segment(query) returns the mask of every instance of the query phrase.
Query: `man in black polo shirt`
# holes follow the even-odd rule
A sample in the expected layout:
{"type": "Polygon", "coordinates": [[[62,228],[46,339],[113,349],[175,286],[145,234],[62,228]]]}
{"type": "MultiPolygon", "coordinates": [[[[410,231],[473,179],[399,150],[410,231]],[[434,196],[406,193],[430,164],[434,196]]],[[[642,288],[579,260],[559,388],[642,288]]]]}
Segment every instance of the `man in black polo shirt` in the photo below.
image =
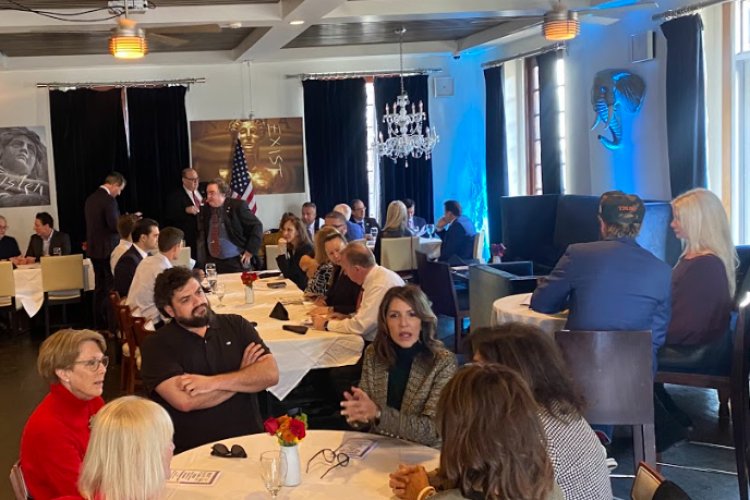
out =
{"type": "Polygon", "coordinates": [[[165,315],[174,320],[146,339],[142,349],[142,373],[144,384],[151,398],[163,406],[171,416],[175,428],[174,441],[176,453],[207,443],[241,435],[263,432],[256,393],[278,383],[278,369],[274,358],[252,325],[238,315],[213,313],[199,283],[186,268],[176,267],[162,272],[156,279],[154,291],[155,305],[165,315]]]}

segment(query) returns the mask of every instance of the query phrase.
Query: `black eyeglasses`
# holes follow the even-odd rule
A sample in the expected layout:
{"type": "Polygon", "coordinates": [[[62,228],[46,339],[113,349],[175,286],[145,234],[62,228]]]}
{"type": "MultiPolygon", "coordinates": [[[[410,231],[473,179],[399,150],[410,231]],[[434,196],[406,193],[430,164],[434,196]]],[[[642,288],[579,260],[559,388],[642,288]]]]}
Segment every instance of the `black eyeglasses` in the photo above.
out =
{"type": "Polygon", "coordinates": [[[100,358],[95,358],[87,360],[73,362],[73,364],[80,364],[90,371],[95,372],[98,370],[100,365],[101,365],[106,369],[108,365],[109,360],[108,356],[104,356],[100,358]]]}
{"type": "Polygon", "coordinates": [[[306,473],[309,473],[311,463],[320,455],[327,464],[331,465],[320,477],[321,479],[337,466],[345,467],[349,465],[350,459],[348,455],[344,453],[338,453],[331,449],[321,449],[309,459],[306,468],[306,473]]]}
{"type": "Polygon", "coordinates": [[[236,444],[231,446],[231,449],[228,449],[227,446],[222,443],[217,443],[212,446],[210,455],[215,456],[230,458],[247,458],[247,454],[242,446],[236,444]]]}

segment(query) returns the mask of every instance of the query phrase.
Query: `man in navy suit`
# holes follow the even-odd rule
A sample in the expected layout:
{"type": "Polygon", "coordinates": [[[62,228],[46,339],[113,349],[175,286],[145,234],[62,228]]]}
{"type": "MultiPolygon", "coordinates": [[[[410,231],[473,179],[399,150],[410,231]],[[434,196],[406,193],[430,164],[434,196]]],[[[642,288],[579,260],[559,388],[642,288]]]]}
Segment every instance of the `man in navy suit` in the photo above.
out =
{"type": "Polygon", "coordinates": [[[532,296],[531,308],[542,313],[555,313],[570,308],[566,328],[573,330],[651,330],[655,372],[656,368],[656,353],[664,342],[671,314],[671,267],[639,245],[635,239],[640,231],[645,209],[640,197],[611,190],[600,197],[599,216],[602,241],[570,245],[549,276],[543,279],[532,296]]]}
{"type": "Polygon", "coordinates": [[[406,207],[408,216],[407,227],[413,234],[418,234],[427,223],[425,219],[421,217],[415,216],[415,201],[409,198],[406,198],[402,200],[406,207]]]}
{"type": "Polygon", "coordinates": [[[29,244],[26,253],[26,257],[32,257],[38,261],[41,256],[58,255],[69,255],[71,252],[71,244],[69,234],[54,230],[54,219],[48,212],[40,212],[35,215],[34,229],[35,233],[30,238],[29,244]]]}
{"type": "Polygon", "coordinates": [[[117,222],[120,214],[118,205],[115,198],[121,194],[126,184],[125,178],[121,173],[113,171],[106,178],[103,184],[86,199],[84,210],[86,224],[87,256],[91,259],[95,274],[95,286],[93,303],[95,328],[104,329],[108,327],[107,315],[106,311],[107,295],[113,284],[113,276],[109,262],[110,254],[118,242],[117,222]]]}
{"type": "MultiPolygon", "coordinates": [[[[186,245],[190,247],[191,257],[200,263],[204,261],[203,251],[199,252],[199,215],[204,199],[198,189],[200,180],[197,172],[191,168],[187,168],[182,171],[182,186],[168,197],[164,209],[164,225],[176,227],[183,231],[186,245]]],[[[198,263],[197,267],[202,267],[198,263]]]]}
{"type": "Polygon", "coordinates": [[[474,239],[476,232],[472,223],[466,216],[462,215],[462,209],[460,203],[454,200],[449,200],[444,202],[444,215],[436,222],[436,228],[438,236],[442,239],[441,250],[439,260],[442,261],[459,263],[473,258],[473,253],[474,239]]]}
{"type": "Polygon", "coordinates": [[[114,277],[114,289],[119,293],[121,297],[127,296],[138,264],[152,251],[155,251],[158,247],[158,239],[160,233],[158,223],[152,219],[145,218],[137,221],[131,235],[134,244],[122,255],[115,266],[114,277]]]}

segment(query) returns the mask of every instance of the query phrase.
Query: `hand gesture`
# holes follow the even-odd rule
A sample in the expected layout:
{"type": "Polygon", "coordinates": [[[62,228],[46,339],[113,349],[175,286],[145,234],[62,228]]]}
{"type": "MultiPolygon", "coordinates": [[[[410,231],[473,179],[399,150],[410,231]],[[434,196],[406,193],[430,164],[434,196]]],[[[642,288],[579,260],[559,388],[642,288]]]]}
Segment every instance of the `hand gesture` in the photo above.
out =
{"type": "Polygon", "coordinates": [[[357,387],[352,387],[351,392],[347,391],[344,392],[344,399],[340,404],[342,408],[341,415],[344,416],[349,424],[361,422],[364,423],[372,421],[377,417],[379,410],[378,406],[370,399],[369,395],[357,387]]]}
{"type": "Polygon", "coordinates": [[[413,473],[417,472],[421,466],[400,464],[398,469],[389,475],[389,487],[391,488],[394,495],[399,498],[406,498],[406,488],[409,481],[409,476],[413,473]]]}

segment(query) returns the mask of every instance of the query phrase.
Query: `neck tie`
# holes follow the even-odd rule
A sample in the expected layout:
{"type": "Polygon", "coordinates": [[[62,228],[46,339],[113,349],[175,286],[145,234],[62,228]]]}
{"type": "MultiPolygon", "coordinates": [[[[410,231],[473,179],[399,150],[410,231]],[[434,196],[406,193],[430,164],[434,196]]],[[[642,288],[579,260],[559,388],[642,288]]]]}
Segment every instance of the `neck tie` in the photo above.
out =
{"type": "Polygon", "coordinates": [[[200,202],[194,190],[192,193],[195,206],[200,209],[200,202]]]}
{"type": "Polygon", "coordinates": [[[209,241],[209,249],[212,256],[218,258],[221,252],[221,247],[219,239],[219,231],[220,233],[219,224],[220,224],[218,215],[218,211],[214,209],[211,213],[209,241]]]}

